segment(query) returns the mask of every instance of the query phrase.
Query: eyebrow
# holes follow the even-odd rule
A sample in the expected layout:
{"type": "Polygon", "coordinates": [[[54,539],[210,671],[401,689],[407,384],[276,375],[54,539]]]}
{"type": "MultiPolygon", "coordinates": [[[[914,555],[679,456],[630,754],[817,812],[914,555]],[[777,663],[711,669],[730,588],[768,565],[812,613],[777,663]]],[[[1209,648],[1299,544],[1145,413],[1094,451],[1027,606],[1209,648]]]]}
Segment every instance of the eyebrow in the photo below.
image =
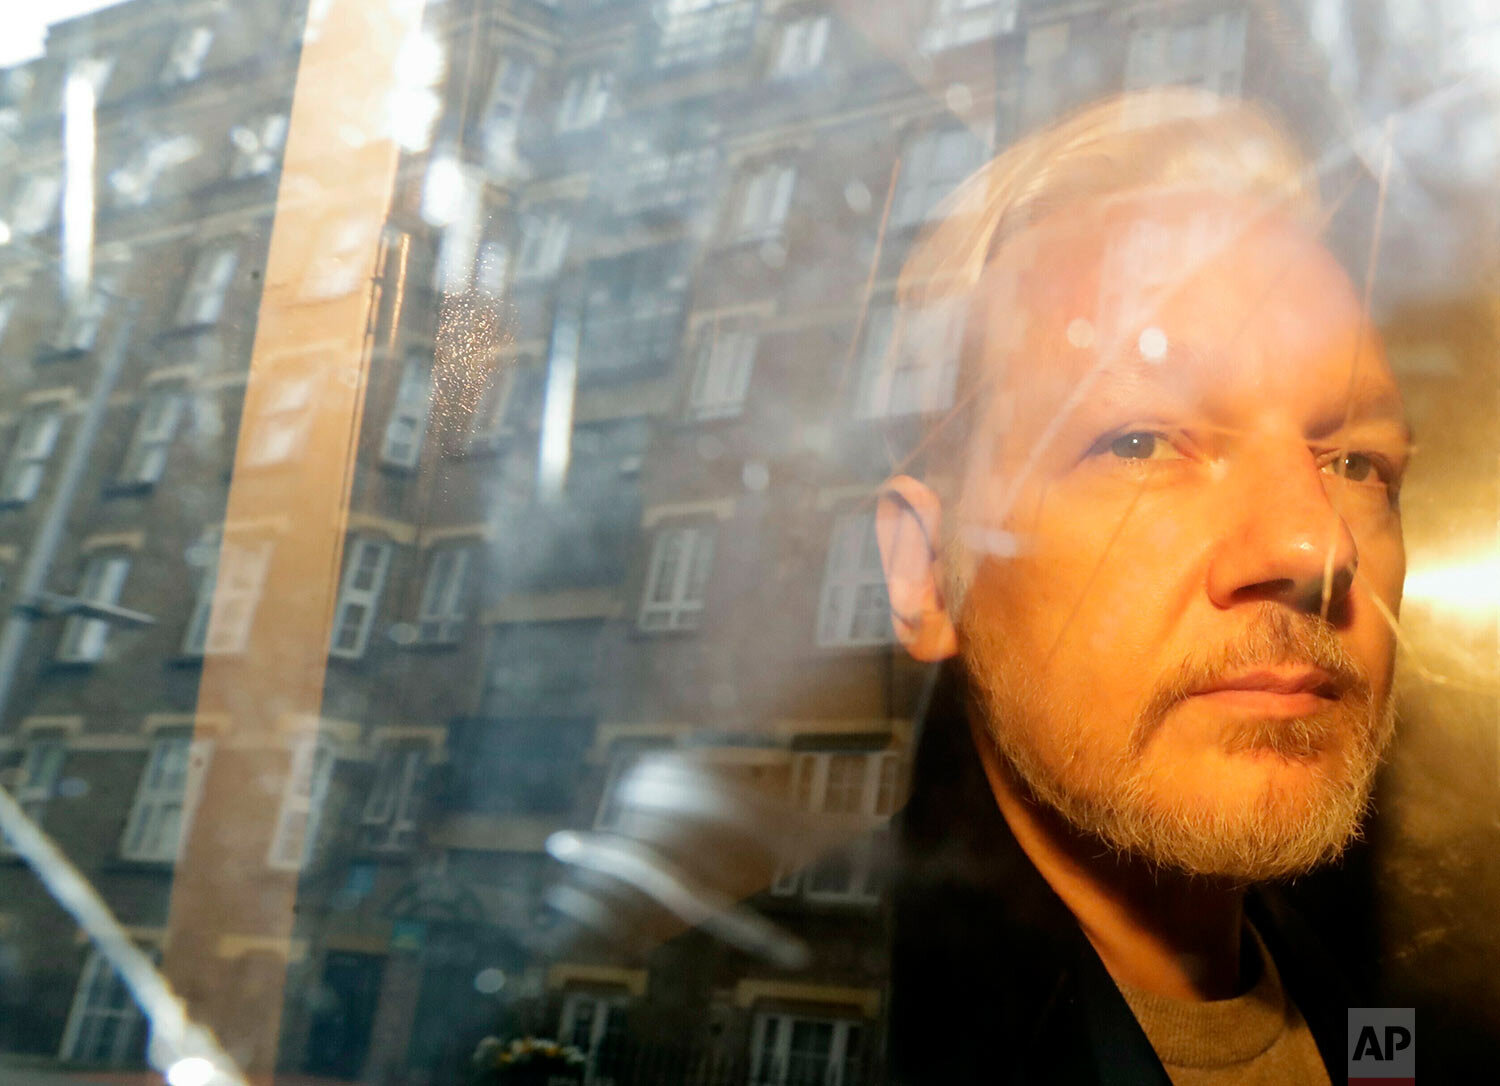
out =
{"type": "MultiPolygon", "coordinates": [[[[1166,356],[1159,361],[1146,361],[1127,348],[1114,365],[1106,365],[1096,376],[1095,393],[1106,399],[1125,399],[1138,392],[1165,389],[1176,393],[1185,405],[1202,406],[1215,384],[1202,378],[1213,366],[1233,364],[1198,345],[1183,340],[1170,343],[1166,356]]],[[[1326,437],[1355,424],[1391,424],[1398,428],[1400,439],[1409,446],[1415,444],[1415,436],[1398,391],[1393,386],[1389,389],[1358,390],[1351,396],[1345,396],[1343,404],[1316,421],[1309,431],[1312,437],[1326,437]]],[[[1078,404],[1073,421],[1087,418],[1089,403],[1078,404]]]]}

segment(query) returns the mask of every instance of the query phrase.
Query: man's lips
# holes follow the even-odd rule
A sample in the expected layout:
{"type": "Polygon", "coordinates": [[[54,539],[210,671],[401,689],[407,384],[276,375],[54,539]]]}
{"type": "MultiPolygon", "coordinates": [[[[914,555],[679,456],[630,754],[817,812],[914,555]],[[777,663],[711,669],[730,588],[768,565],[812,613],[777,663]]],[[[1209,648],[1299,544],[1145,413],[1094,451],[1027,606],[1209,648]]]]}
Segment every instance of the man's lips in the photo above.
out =
{"type": "Polygon", "coordinates": [[[1290,669],[1268,669],[1246,672],[1216,680],[1194,691],[1189,698],[1224,709],[1240,709],[1270,716],[1300,716],[1323,709],[1342,695],[1339,686],[1329,673],[1318,668],[1294,668],[1290,669]]]}

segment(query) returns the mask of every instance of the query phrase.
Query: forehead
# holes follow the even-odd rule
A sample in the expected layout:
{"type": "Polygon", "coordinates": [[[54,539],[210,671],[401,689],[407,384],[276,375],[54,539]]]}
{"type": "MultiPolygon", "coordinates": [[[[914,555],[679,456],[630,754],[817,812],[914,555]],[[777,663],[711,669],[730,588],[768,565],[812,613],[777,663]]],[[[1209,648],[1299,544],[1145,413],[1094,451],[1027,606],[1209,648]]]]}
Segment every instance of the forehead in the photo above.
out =
{"type": "Polygon", "coordinates": [[[1358,295],[1339,265],[1304,227],[1248,201],[1212,194],[1147,195],[1069,209],[1008,244],[986,272],[977,302],[984,383],[1003,418],[988,421],[1005,432],[1035,432],[1053,422],[1064,403],[1077,408],[1106,398],[1152,397],[1241,416],[1271,406],[1317,412],[1363,410],[1400,415],[1400,403],[1377,337],[1364,317],[1358,295]]]}

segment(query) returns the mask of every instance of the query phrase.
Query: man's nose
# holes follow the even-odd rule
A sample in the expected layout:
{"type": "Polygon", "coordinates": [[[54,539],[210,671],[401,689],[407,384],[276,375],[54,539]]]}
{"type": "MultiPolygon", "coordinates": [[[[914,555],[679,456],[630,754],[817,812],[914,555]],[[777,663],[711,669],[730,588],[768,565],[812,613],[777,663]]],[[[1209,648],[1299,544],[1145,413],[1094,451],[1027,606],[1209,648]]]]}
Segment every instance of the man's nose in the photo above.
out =
{"type": "Polygon", "coordinates": [[[1224,519],[1224,534],[1210,565],[1208,591],[1215,604],[1221,607],[1256,601],[1280,602],[1304,612],[1335,616],[1348,599],[1358,561],[1357,546],[1349,527],[1329,497],[1326,478],[1305,446],[1298,455],[1285,454],[1231,471],[1224,483],[1228,499],[1238,508],[1224,519]]]}

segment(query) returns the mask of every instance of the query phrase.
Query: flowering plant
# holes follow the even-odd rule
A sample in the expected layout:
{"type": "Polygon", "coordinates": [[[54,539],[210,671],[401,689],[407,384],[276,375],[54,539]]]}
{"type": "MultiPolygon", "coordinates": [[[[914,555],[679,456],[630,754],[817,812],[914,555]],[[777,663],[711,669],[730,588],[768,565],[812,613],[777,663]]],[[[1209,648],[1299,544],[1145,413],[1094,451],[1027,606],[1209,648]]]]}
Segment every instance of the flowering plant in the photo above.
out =
{"type": "Polygon", "coordinates": [[[545,1084],[581,1082],[587,1060],[585,1054],[576,1047],[548,1039],[528,1036],[514,1039],[507,1043],[493,1036],[487,1036],[480,1041],[471,1059],[473,1074],[470,1081],[476,1086],[483,1086],[513,1083],[540,1083],[545,1084]]]}

